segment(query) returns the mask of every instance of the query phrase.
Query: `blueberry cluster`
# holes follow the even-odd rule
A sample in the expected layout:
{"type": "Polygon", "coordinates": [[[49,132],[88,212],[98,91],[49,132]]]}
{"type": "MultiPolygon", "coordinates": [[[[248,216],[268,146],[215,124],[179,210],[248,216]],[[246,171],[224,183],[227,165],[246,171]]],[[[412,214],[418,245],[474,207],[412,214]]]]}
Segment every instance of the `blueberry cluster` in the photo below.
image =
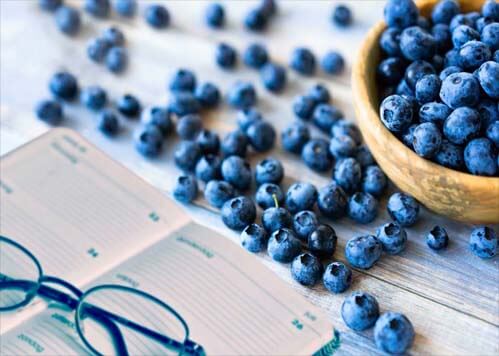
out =
{"type": "Polygon", "coordinates": [[[358,331],[362,331],[370,328],[374,326],[374,336],[375,342],[378,348],[383,351],[390,354],[404,354],[411,346],[414,340],[415,334],[414,329],[410,321],[402,314],[390,311],[383,313],[380,317],[379,305],[375,297],[366,292],[360,291],[355,291],[346,298],[343,303],[341,309],[341,315],[346,325],[353,330],[358,331]]]}
{"type": "MultiPolygon", "coordinates": [[[[293,70],[302,75],[311,76],[315,74],[318,63],[315,54],[309,49],[305,47],[298,47],[292,51],[289,65],[293,70]]],[[[343,56],[338,52],[333,50],[326,53],[319,63],[325,73],[334,75],[342,72],[345,66],[343,56]]]]}
{"type": "Polygon", "coordinates": [[[277,11],[277,5],[275,0],[263,0],[254,8],[250,9],[248,13],[244,16],[244,25],[247,29],[251,31],[258,32],[264,31],[267,27],[270,20],[276,15],[277,11]]]}
{"type": "Polygon", "coordinates": [[[389,0],[385,8],[384,15],[388,27],[378,40],[385,58],[380,62],[377,72],[382,101],[380,107],[380,116],[384,125],[420,156],[452,169],[483,176],[499,176],[499,109],[498,105],[499,91],[499,4],[493,0],[484,2],[481,13],[476,12],[462,14],[458,3],[454,0],[442,0],[435,5],[429,18],[421,17],[413,0],[389,0]]]}
{"type": "Polygon", "coordinates": [[[108,69],[110,71],[114,73],[121,73],[127,68],[128,62],[128,53],[125,47],[125,37],[122,31],[115,27],[110,27],[103,32],[100,36],[90,40],[87,46],[87,55],[90,60],[97,63],[104,63],[108,69]]]}

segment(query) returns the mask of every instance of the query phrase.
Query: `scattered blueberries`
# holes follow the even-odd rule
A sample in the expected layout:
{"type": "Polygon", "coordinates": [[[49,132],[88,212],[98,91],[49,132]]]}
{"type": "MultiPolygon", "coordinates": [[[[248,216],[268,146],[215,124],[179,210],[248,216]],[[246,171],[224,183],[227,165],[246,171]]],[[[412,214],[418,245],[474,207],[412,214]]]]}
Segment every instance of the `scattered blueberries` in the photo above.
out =
{"type": "Polygon", "coordinates": [[[155,106],[148,109],[143,112],[143,120],[146,125],[153,125],[157,127],[162,133],[165,137],[170,134],[173,129],[173,123],[171,118],[171,114],[166,108],[160,107],[155,106]]]}
{"type": "Polygon", "coordinates": [[[221,95],[219,90],[213,83],[206,82],[197,87],[195,91],[195,97],[204,108],[213,108],[217,107],[220,101],[221,95]]]}
{"type": "Polygon", "coordinates": [[[260,72],[263,83],[266,89],[273,92],[277,93],[282,91],[286,85],[287,79],[286,70],[283,66],[273,63],[267,63],[261,68],[260,72]]]}
{"type": "Polygon", "coordinates": [[[329,148],[331,155],[338,159],[350,157],[355,156],[357,152],[357,145],[355,141],[349,136],[345,135],[336,136],[331,138],[329,148]]]}
{"type": "Polygon", "coordinates": [[[63,110],[62,105],[58,102],[54,100],[42,100],[36,105],[35,112],[37,117],[41,120],[51,125],[57,125],[62,121],[63,117],[63,110]]]}
{"type": "Polygon", "coordinates": [[[324,85],[320,84],[316,84],[309,90],[308,95],[310,97],[314,100],[316,104],[325,104],[329,103],[331,99],[331,95],[329,91],[324,85]]]}
{"type": "Polygon", "coordinates": [[[274,158],[266,158],[257,164],[255,168],[255,180],[258,185],[266,183],[272,183],[279,184],[282,180],[284,176],[284,169],[281,162],[274,158]]]}
{"type": "Polygon", "coordinates": [[[176,131],[179,137],[184,140],[194,140],[198,136],[202,129],[202,124],[201,117],[196,114],[187,114],[189,115],[182,116],[177,120],[176,131]]]}
{"type": "Polygon", "coordinates": [[[196,165],[195,170],[196,177],[203,182],[207,182],[221,178],[221,159],[217,156],[212,154],[208,154],[199,159],[196,165]]]}
{"type": "Polygon", "coordinates": [[[292,224],[292,217],[290,213],[284,208],[276,206],[270,207],[263,211],[262,218],[261,217],[263,227],[270,233],[283,228],[290,228],[292,224]]]}
{"type": "Polygon", "coordinates": [[[75,99],[78,93],[79,89],[76,77],[68,72],[57,72],[51,77],[49,84],[49,89],[53,95],[60,99],[67,100],[71,100],[75,99]]]}
{"type": "Polygon", "coordinates": [[[281,136],[281,142],[284,149],[289,152],[297,154],[300,154],[304,146],[310,139],[310,132],[307,126],[300,122],[297,121],[292,123],[286,128],[282,131],[281,136]]]}
{"type": "Polygon", "coordinates": [[[352,22],[352,16],[351,11],[347,6],[340,4],[335,7],[333,13],[332,19],[335,24],[342,27],[349,27],[352,22]]]}
{"type": "Polygon", "coordinates": [[[244,228],[242,232],[240,237],[241,241],[241,245],[247,250],[254,253],[260,252],[265,250],[268,240],[268,236],[266,230],[261,226],[257,224],[253,223],[244,228]]]}
{"type": "Polygon", "coordinates": [[[434,250],[438,250],[445,249],[448,245],[449,240],[447,232],[443,227],[439,226],[435,226],[430,230],[426,236],[426,242],[429,247],[434,250]]]}
{"type": "Polygon", "coordinates": [[[108,42],[111,46],[123,46],[125,43],[125,37],[122,31],[115,27],[110,27],[105,30],[102,35],[102,38],[108,42]]]}
{"type": "Polygon", "coordinates": [[[113,47],[109,49],[106,55],[105,60],[106,67],[113,73],[121,73],[127,68],[128,64],[128,53],[126,49],[122,47],[113,47]]]}
{"type": "Polygon", "coordinates": [[[346,194],[342,188],[336,182],[332,182],[327,185],[321,188],[318,192],[317,205],[320,211],[324,216],[329,217],[334,219],[339,218],[345,215],[348,203],[348,198],[346,194]]]}
{"type": "Polygon", "coordinates": [[[87,54],[90,59],[95,62],[102,62],[105,58],[110,48],[110,44],[109,43],[106,39],[98,37],[98,38],[91,39],[87,46],[87,54]]]}
{"type": "Polygon", "coordinates": [[[366,224],[371,222],[375,219],[377,215],[378,203],[375,197],[368,193],[362,192],[355,192],[350,198],[348,202],[348,207],[347,211],[350,218],[357,222],[362,224],[366,224]]]}
{"type": "MultiPolygon", "coordinates": [[[[272,207],[279,206],[283,205],[284,201],[284,194],[281,189],[277,184],[271,183],[264,183],[259,186],[256,192],[255,197],[256,202],[262,209],[266,209],[272,207]]],[[[298,236],[300,234],[297,232],[298,236]]]]}
{"type": "Polygon", "coordinates": [[[343,303],[341,309],[341,315],[346,325],[351,329],[357,331],[361,331],[374,326],[379,316],[379,306],[376,299],[368,293],[361,291],[355,291],[346,298],[343,303]]]}
{"type": "Polygon", "coordinates": [[[319,225],[319,221],[316,215],[313,211],[308,210],[304,210],[297,213],[293,216],[293,229],[297,236],[303,241],[308,241],[308,236],[312,233],[317,229],[319,225]]]}
{"type": "Polygon", "coordinates": [[[172,112],[179,116],[183,116],[189,114],[198,113],[200,109],[200,103],[191,92],[180,91],[182,92],[172,92],[168,105],[168,109],[172,112]]]}
{"type": "Polygon", "coordinates": [[[112,110],[108,109],[104,109],[99,115],[98,128],[101,132],[108,136],[114,136],[118,133],[120,129],[120,125],[119,120],[116,114],[112,110]]]}
{"type": "Polygon", "coordinates": [[[333,176],[335,182],[340,186],[341,186],[346,193],[352,193],[358,190],[361,182],[361,168],[359,163],[353,158],[349,158],[340,159],[335,165],[333,176]]]}
{"type": "Polygon", "coordinates": [[[244,132],[246,132],[249,127],[250,126],[257,121],[259,121],[263,119],[262,115],[257,109],[253,108],[246,108],[248,109],[243,109],[238,112],[237,117],[237,123],[240,129],[244,132]]]}
{"type": "Polygon", "coordinates": [[[381,196],[385,189],[387,185],[387,180],[386,176],[378,165],[373,164],[366,167],[363,170],[361,183],[362,191],[370,194],[376,197],[381,196]]]}
{"type": "Polygon", "coordinates": [[[215,3],[211,3],[206,7],[205,14],[205,21],[209,27],[216,28],[221,28],[224,26],[225,22],[225,12],[224,8],[221,4],[215,3]]]}
{"type": "Polygon", "coordinates": [[[114,3],[114,10],[120,15],[126,17],[133,17],[135,14],[137,10],[137,1],[135,0],[115,0],[114,3]]]}
{"type": "Polygon", "coordinates": [[[312,118],[316,104],[315,100],[309,96],[302,95],[295,98],[292,105],[293,111],[297,117],[304,120],[308,120],[312,118]]]}
{"type": "Polygon", "coordinates": [[[285,204],[287,208],[290,212],[294,214],[300,211],[307,210],[311,210],[315,204],[318,195],[316,187],[309,183],[305,182],[298,182],[292,184],[288,189],[285,199],[285,204]]]}
{"type": "Polygon", "coordinates": [[[300,47],[295,49],[292,53],[290,63],[290,67],[300,74],[311,76],[315,73],[316,66],[316,62],[315,55],[307,48],[300,47]]]}
{"type": "Polygon", "coordinates": [[[270,150],[274,146],[276,135],[275,130],[271,124],[266,121],[260,120],[248,126],[246,133],[249,143],[255,151],[260,152],[264,152],[270,150]]]}
{"type": "Polygon", "coordinates": [[[284,263],[288,263],[292,261],[295,257],[299,255],[301,251],[301,245],[300,241],[296,236],[292,230],[284,228],[273,232],[269,240],[267,248],[268,253],[270,257],[274,260],[278,262],[284,263]]]}
{"type": "Polygon", "coordinates": [[[415,336],[414,328],[411,323],[403,314],[392,312],[386,312],[380,316],[376,322],[374,329],[374,337],[376,345],[379,349],[390,354],[403,354],[412,346],[415,336]]]}
{"type": "Polygon", "coordinates": [[[84,3],[84,7],[85,11],[94,16],[98,18],[106,18],[109,16],[110,10],[110,0],[85,0],[84,3]]]}
{"type": "Polygon", "coordinates": [[[380,258],[382,251],[382,244],[374,235],[364,235],[362,236],[354,237],[348,241],[345,247],[345,256],[350,265],[357,268],[368,269],[372,267],[380,258]]]}
{"type": "Polygon", "coordinates": [[[310,253],[320,258],[331,258],[335,251],[337,242],[337,238],[336,233],[332,227],[325,224],[323,224],[318,226],[312,233],[308,235],[308,246],[310,253]]]}
{"type": "Polygon", "coordinates": [[[198,191],[198,187],[196,179],[191,175],[182,175],[177,178],[175,188],[174,186],[173,194],[176,200],[185,203],[189,203],[193,201],[197,197],[198,191]]]}
{"type": "Polygon", "coordinates": [[[245,157],[247,152],[248,140],[247,136],[240,130],[236,130],[231,132],[230,132],[222,139],[221,146],[221,150],[224,156],[236,155],[241,157],[245,157]]]}
{"type": "Polygon", "coordinates": [[[418,219],[420,207],[418,202],[412,197],[404,193],[393,193],[389,199],[387,205],[387,210],[392,219],[400,225],[406,227],[414,225],[418,219]]]}
{"type": "Polygon", "coordinates": [[[220,180],[211,180],[206,184],[204,192],[204,196],[208,203],[212,206],[216,208],[221,208],[225,202],[235,197],[235,191],[231,184],[227,182],[220,180]]]}
{"type": "Polygon", "coordinates": [[[102,109],[106,105],[107,101],[107,95],[105,91],[99,86],[93,86],[86,88],[82,91],[81,96],[81,100],[84,105],[88,108],[96,111],[102,109]]]}
{"type": "Polygon", "coordinates": [[[204,154],[217,154],[219,150],[220,146],[220,140],[217,134],[207,129],[201,130],[196,139],[196,142],[200,145],[201,149],[204,154]]]}
{"type": "Polygon", "coordinates": [[[169,90],[174,91],[186,91],[193,92],[196,87],[196,78],[194,73],[190,70],[181,68],[175,71],[175,72],[171,78],[169,84],[169,90]]]}
{"type": "Polygon", "coordinates": [[[160,130],[156,126],[152,125],[145,125],[138,134],[136,138],[136,149],[143,155],[150,158],[158,156],[161,151],[163,143],[163,136],[160,130]]]}
{"type": "Polygon", "coordinates": [[[191,172],[195,169],[196,164],[202,154],[201,148],[197,142],[191,141],[181,141],[177,146],[174,153],[174,161],[178,168],[184,171],[191,172]]]}
{"type": "Polygon", "coordinates": [[[473,253],[479,257],[484,259],[493,257],[497,254],[498,244],[498,240],[497,236],[495,232],[492,228],[484,226],[474,228],[470,236],[469,243],[470,248],[473,253]]]}
{"type": "Polygon", "coordinates": [[[314,124],[320,129],[325,132],[330,132],[332,127],[343,117],[343,113],[336,107],[332,105],[328,104],[320,104],[315,107],[312,118],[314,124]]]}
{"type": "Polygon", "coordinates": [[[407,233],[399,224],[390,222],[385,224],[381,226],[377,229],[377,238],[382,245],[384,251],[392,255],[398,254],[404,250],[406,246],[407,242],[407,233]]]}
{"type": "Polygon", "coordinates": [[[135,118],[139,116],[142,109],[141,105],[138,99],[134,96],[130,94],[125,94],[120,98],[116,104],[118,109],[120,113],[127,117],[131,118],[135,118]]]}
{"type": "Polygon", "coordinates": [[[221,211],[222,219],[225,225],[229,228],[233,230],[243,230],[247,226],[251,224],[255,221],[256,215],[256,209],[254,204],[252,200],[248,198],[243,196],[239,196],[231,199],[225,202],[222,207],[221,211]]]}
{"type": "Polygon", "coordinates": [[[248,189],[252,181],[252,176],[251,169],[249,163],[242,158],[238,156],[234,155],[235,156],[230,156],[224,159],[221,166],[221,171],[223,179],[236,188],[243,191],[248,189]]]}
{"type": "Polygon", "coordinates": [[[324,139],[320,138],[316,138],[310,140],[303,146],[301,155],[303,160],[308,167],[313,170],[320,172],[324,172],[330,170],[332,166],[333,162],[332,158],[329,152],[329,146],[328,142],[324,139]]]}
{"type": "Polygon", "coordinates": [[[323,275],[323,283],[326,289],[331,292],[336,294],[341,293],[347,290],[350,286],[352,282],[352,273],[350,269],[344,264],[340,262],[332,262],[327,266],[323,275]]]}
{"type": "Polygon", "coordinates": [[[56,24],[60,31],[67,35],[72,36],[76,35],[79,31],[81,26],[80,12],[72,7],[63,5],[63,6],[58,7],[55,13],[55,18],[56,24]]]}
{"type": "Polygon", "coordinates": [[[170,15],[168,11],[164,6],[156,4],[151,4],[146,8],[145,13],[145,19],[148,24],[152,27],[158,29],[162,29],[168,27],[170,23],[170,15]]]}
{"type": "Polygon", "coordinates": [[[298,282],[303,285],[308,286],[312,286],[316,284],[320,279],[323,273],[323,267],[321,263],[318,258],[313,255],[309,253],[304,253],[294,258],[291,265],[291,273],[293,278],[298,282]]]}
{"type": "Polygon", "coordinates": [[[235,49],[231,46],[225,43],[220,43],[216,49],[215,58],[216,62],[221,68],[226,69],[232,69],[235,67],[237,60],[237,53],[235,49]]]}
{"type": "Polygon", "coordinates": [[[256,8],[249,11],[246,15],[244,19],[244,23],[245,27],[249,30],[258,32],[263,31],[266,27],[268,23],[268,15],[260,8],[256,8]]]}
{"type": "Polygon", "coordinates": [[[255,105],[257,101],[257,96],[256,91],[253,85],[249,82],[237,81],[230,89],[228,95],[228,101],[231,106],[241,109],[247,109],[255,105]]]}
{"type": "Polygon", "coordinates": [[[268,56],[267,50],[262,44],[254,43],[249,45],[246,49],[243,54],[243,60],[244,64],[252,68],[259,69],[263,67],[267,63],[269,59],[269,54],[268,56]]]}

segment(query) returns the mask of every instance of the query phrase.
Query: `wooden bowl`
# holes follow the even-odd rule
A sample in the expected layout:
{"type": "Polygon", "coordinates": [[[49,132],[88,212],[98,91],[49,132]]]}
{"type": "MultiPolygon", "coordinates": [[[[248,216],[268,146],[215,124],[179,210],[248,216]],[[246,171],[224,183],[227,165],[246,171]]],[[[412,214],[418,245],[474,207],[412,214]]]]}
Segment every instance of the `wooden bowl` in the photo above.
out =
{"type": "MultiPolygon", "coordinates": [[[[381,21],[372,28],[363,42],[356,58],[352,73],[352,83],[355,106],[358,124],[364,139],[376,160],[388,177],[403,191],[413,196],[432,211],[455,220],[476,223],[499,223],[499,177],[480,177],[446,168],[421,157],[407,147],[384,126],[379,117],[379,98],[376,86],[376,71],[380,58],[380,51],[378,43],[380,36],[386,27],[385,22],[381,21]]],[[[460,0],[461,10],[466,12],[479,10],[485,0],[460,0]]],[[[422,15],[429,16],[432,8],[438,0],[423,0],[418,2],[418,6],[422,15]]]]}

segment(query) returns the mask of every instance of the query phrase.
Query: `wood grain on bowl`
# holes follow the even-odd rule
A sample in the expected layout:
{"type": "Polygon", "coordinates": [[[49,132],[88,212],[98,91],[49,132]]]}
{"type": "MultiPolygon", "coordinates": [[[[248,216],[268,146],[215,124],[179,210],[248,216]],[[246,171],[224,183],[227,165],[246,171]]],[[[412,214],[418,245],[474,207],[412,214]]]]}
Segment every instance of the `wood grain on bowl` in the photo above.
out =
{"type": "MultiPolygon", "coordinates": [[[[408,148],[383,125],[379,116],[379,98],[376,85],[376,70],[381,56],[378,41],[386,26],[382,20],[371,29],[362,44],[353,67],[352,76],[352,83],[357,119],[361,132],[373,155],[378,163],[392,181],[403,191],[412,195],[428,208],[437,213],[455,220],[477,223],[499,223],[499,178],[476,176],[446,168],[421,157],[408,148]]],[[[480,0],[459,0],[463,12],[479,11],[484,1],[480,0]]],[[[437,0],[424,0],[417,3],[423,15],[428,16],[437,0]]]]}

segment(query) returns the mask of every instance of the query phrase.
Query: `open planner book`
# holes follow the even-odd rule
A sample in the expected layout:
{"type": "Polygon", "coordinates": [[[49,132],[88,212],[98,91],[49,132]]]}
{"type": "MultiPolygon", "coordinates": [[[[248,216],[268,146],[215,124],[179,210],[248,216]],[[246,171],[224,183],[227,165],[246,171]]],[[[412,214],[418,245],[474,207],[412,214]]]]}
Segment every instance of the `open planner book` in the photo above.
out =
{"type": "MultiPolygon", "coordinates": [[[[334,336],[333,328],[327,317],[268,270],[252,255],[226,238],[206,227],[197,224],[173,201],[98,150],[76,133],[67,129],[55,129],[1,158],[0,192],[0,233],[25,247],[40,261],[44,275],[55,276],[69,282],[83,291],[100,284],[120,284],[144,291],[165,302],[181,315],[190,328],[190,338],[201,344],[208,355],[262,355],[331,353],[334,336]]],[[[48,303],[38,296],[24,308],[0,314],[0,355],[46,354],[51,355],[89,354],[75,330],[74,312],[53,302],[48,303]]],[[[136,345],[137,355],[166,354],[167,350],[152,342],[136,345]]]]}

